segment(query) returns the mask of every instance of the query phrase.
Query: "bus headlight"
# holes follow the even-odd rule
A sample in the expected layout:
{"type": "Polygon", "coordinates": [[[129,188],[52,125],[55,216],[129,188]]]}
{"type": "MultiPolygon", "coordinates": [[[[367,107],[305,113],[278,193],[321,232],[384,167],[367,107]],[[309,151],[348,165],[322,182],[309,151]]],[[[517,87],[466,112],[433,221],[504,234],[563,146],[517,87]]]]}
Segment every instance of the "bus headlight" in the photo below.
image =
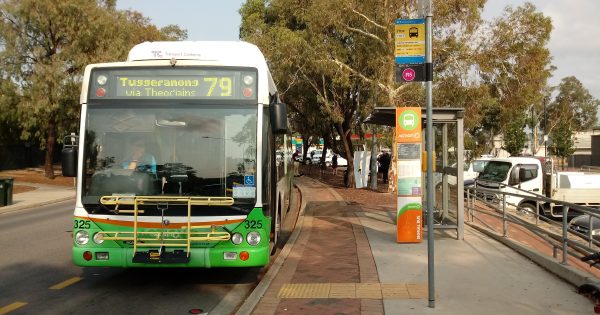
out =
{"type": "Polygon", "coordinates": [[[79,230],[75,235],[75,240],[76,244],[80,245],[84,245],[88,243],[89,241],[89,234],[87,231],[83,230],[79,230]]]}
{"type": "Polygon", "coordinates": [[[254,246],[255,246],[260,242],[261,238],[259,233],[255,231],[249,232],[246,239],[249,245],[254,246]]]}
{"type": "Polygon", "coordinates": [[[238,245],[242,243],[243,242],[243,238],[242,234],[238,233],[234,233],[231,237],[231,241],[233,244],[238,245]]]}
{"type": "Polygon", "coordinates": [[[94,233],[93,239],[94,243],[98,244],[102,244],[104,241],[104,234],[102,233],[96,233],[95,235],[94,233]]]}

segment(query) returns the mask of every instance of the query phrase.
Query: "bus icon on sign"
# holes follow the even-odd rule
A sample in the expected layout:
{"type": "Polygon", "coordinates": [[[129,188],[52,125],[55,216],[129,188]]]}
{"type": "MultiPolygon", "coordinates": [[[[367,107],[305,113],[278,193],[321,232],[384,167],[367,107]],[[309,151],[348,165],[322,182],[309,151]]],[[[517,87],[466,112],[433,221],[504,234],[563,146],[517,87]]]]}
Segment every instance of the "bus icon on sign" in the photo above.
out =
{"type": "Polygon", "coordinates": [[[411,114],[405,114],[403,118],[403,124],[405,127],[412,126],[410,127],[415,127],[415,116],[411,114]]]}
{"type": "Polygon", "coordinates": [[[418,28],[414,27],[410,27],[412,28],[409,28],[409,38],[418,38],[418,28]]]}

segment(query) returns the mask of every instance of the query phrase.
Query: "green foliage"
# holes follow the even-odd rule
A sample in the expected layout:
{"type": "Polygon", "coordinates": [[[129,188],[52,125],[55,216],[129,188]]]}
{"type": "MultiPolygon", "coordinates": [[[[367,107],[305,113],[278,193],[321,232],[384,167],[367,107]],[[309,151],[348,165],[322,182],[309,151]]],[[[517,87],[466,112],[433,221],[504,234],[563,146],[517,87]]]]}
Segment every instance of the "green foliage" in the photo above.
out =
{"type": "MultiPolygon", "coordinates": [[[[505,9],[505,15],[491,23],[492,28],[480,47],[478,59],[482,79],[490,88],[491,95],[496,98],[503,109],[503,113],[522,112],[532,105],[542,106],[543,92],[553,69],[549,50],[545,47],[549,40],[552,28],[551,19],[536,11],[532,4],[526,3],[521,7],[505,9]]],[[[503,114],[502,118],[505,123],[511,120],[511,115],[503,114]]]]}
{"type": "Polygon", "coordinates": [[[19,125],[16,107],[18,102],[17,89],[16,85],[9,80],[0,80],[0,144],[13,144],[18,143],[19,137],[21,133],[21,129],[19,125]]]}
{"type": "Polygon", "coordinates": [[[61,141],[63,135],[77,129],[79,110],[78,102],[83,70],[86,65],[92,63],[123,60],[130,48],[135,44],[149,40],[161,40],[183,38],[186,33],[173,26],[166,27],[165,34],[149,23],[148,19],[134,11],[117,11],[113,0],[98,1],[74,0],[62,1],[40,0],[8,0],[0,2],[0,38],[3,44],[0,54],[0,72],[4,78],[15,84],[16,106],[16,115],[21,131],[21,139],[37,141],[50,152],[46,156],[46,171],[51,177],[52,159],[52,147],[56,141],[61,141]]]}
{"type": "MultiPolygon", "coordinates": [[[[422,88],[416,84],[399,84],[395,82],[394,53],[394,41],[395,35],[394,20],[400,17],[416,17],[416,2],[405,0],[388,1],[383,6],[380,1],[368,0],[362,1],[334,0],[328,1],[264,0],[248,0],[240,10],[242,17],[240,37],[259,46],[267,58],[283,98],[293,110],[293,125],[304,134],[319,135],[332,140],[334,150],[345,153],[352,172],[352,146],[350,135],[363,129],[361,122],[371,113],[374,106],[423,105],[422,88]]],[[[441,53],[436,63],[442,68],[454,63],[456,54],[463,56],[466,48],[462,35],[473,31],[480,20],[479,14],[486,0],[461,0],[460,5],[435,0],[436,12],[442,12],[436,19],[437,34],[445,33],[437,45],[454,44],[463,50],[448,49],[441,53]]]]}
{"type": "Polygon", "coordinates": [[[570,156],[575,152],[573,135],[574,133],[574,129],[570,124],[566,123],[561,123],[554,128],[550,134],[550,138],[552,139],[552,144],[549,148],[551,153],[556,156],[561,158],[564,162],[564,159],[570,156]]]}
{"type": "Polygon", "coordinates": [[[551,54],[546,46],[550,38],[552,27],[551,19],[538,12],[532,4],[527,3],[517,8],[507,7],[502,16],[483,26],[479,29],[476,49],[474,49],[473,54],[478,75],[473,84],[481,88],[485,87],[468,108],[465,120],[465,128],[480,144],[484,144],[487,150],[491,149],[491,139],[498,134],[503,134],[505,143],[510,149],[511,154],[519,153],[525,144],[521,140],[524,136],[523,130],[517,130],[527,125],[536,132],[547,95],[547,81],[554,69],[551,63],[551,54]],[[516,121],[513,117],[532,112],[538,115],[532,119],[516,121]]]}
{"type": "Polygon", "coordinates": [[[551,153],[559,157],[563,160],[575,152],[573,136],[575,132],[580,131],[588,130],[597,123],[597,112],[600,105],[600,101],[592,97],[588,90],[585,88],[577,78],[570,76],[562,79],[557,88],[558,93],[553,102],[550,103],[547,109],[548,113],[548,121],[547,126],[552,144],[549,148],[551,153]]]}
{"type": "MultiPolygon", "coordinates": [[[[350,134],[363,132],[362,123],[375,106],[425,106],[423,85],[396,83],[394,69],[394,20],[398,18],[416,18],[416,1],[408,0],[377,1],[373,0],[358,1],[344,0],[315,1],[279,0],[248,0],[240,10],[242,17],[240,37],[259,46],[267,58],[281,95],[292,111],[292,126],[308,139],[321,137],[331,140],[335,151],[352,155],[350,134]]],[[[551,110],[552,89],[546,84],[554,69],[547,45],[552,31],[552,21],[529,3],[516,7],[507,7],[502,16],[488,22],[480,18],[486,0],[434,1],[433,48],[434,78],[433,101],[434,107],[464,108],[466,113],[464,122],[466,147],[477,155],[490,152],[493,146],[492,139],[499,134],[504,136],[506,148],[514,154],[520,153],[526,143],[525,126],[533,130],[535,138],[543,120],[544,106],[551,110]]],[[[566,92],[554,102],[564,107],[568,103],[573,117],[577,117],[577,126],[587,127],[596,116],[598,102],[584,95],[576,100],[566,97],[566,92]]],[[[570,80],[571,91],[579,86],[570,80]]]]}
{"type": "Polygon", "coordinates": [[[592,127],[597,123],[597,114],[600,101],[594,98],[576,77],[570,76],[563,79],[557,88],[559,93],[554,100],[548,107],[548,122],[550,133],[555,129],[565,124],[571,125],[573,132],[587,130],[592,127]]]}
{"type": "Polygon", "coordinates": [[[503,149],[510,153],[511,156],[518,156],[522,151],[525,146],[527,140],[527,136],[524,131],[525,123],[525,117],[521,116],[520,117],[516,117],[508,124],[506,128],[503,132],[503,149]]]}

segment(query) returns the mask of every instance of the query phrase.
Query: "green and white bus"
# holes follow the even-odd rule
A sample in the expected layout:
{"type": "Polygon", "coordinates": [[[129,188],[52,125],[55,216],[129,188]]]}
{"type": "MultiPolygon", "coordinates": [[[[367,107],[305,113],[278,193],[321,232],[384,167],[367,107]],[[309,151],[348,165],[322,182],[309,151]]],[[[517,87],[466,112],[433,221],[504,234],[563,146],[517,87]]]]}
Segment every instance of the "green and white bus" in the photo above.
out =
{"type": "Polygon", "coordinates": [[[79,136],[68,136],[66,140],[78,139],[63,149],[63,175],[77,177],[77,195],[73,221],[73,262],[80,266],[150,267],[246,267],[267,265],[277,242],[280,224],[289,208],[292,175],[290,171],[288,155],[276,162],[275,149],[290,152],[291,140],[288,135],[285,104],[280,103],[275,85],[263,55],[256,46],[243,42],[146,42],[132,48],[126,62],[92,64],[85,68],[81,97],[81,119],[79,136]]]}

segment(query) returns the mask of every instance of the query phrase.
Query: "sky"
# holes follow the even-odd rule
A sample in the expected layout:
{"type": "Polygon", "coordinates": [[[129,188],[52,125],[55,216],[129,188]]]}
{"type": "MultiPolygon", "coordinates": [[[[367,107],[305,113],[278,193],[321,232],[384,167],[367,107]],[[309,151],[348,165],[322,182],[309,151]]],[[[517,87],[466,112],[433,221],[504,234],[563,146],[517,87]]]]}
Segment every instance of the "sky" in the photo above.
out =
{"type": "MultiPolygon", "coordinates": [[[[600,19],[596,18],[600,10],[600,0],[530,0],[536,7],[538,11],[551,18],[554,27],[548,47],[553,57],[553,65],[557,67],[549,83],[553,85],[558,85],[561,79],[568,76],[576,76],[596,99],[600,99],[600,19]]],[[[238,40],[240,22],[241,18],[238,11],[245,0],[168,0],[117,0],[118,9],[132,9],[140,12],[145,16],[151,19],[152,23],[160,27],[171,24],[176,24],[188,31],[188,40],[238,40]]],[[[490,20],[501,15],[504,8],[508,5],[515,7],[524,4],[525,0],[488,0],[483,15],[484,19],[490,20]]],[[[434,9],[434,24],[435,22],[435,7],[434,9]]]]}

